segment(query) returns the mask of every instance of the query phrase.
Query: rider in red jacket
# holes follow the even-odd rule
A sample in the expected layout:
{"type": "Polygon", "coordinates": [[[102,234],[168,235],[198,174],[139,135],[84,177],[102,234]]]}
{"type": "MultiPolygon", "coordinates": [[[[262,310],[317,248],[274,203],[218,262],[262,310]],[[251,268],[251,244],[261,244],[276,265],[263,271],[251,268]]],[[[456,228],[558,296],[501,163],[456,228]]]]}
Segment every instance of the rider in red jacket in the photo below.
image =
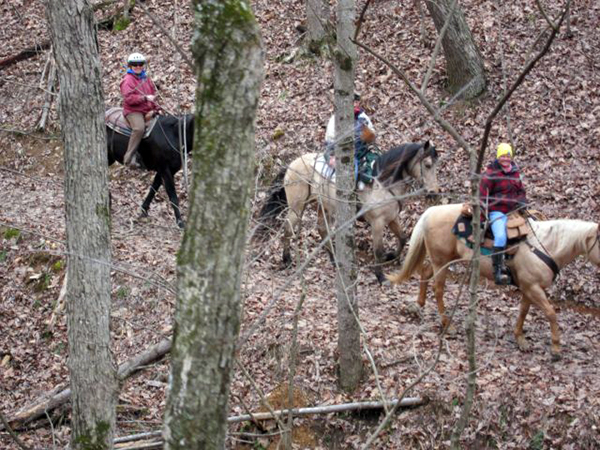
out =
{"type": "Polygon", "coordinates": [[[500,143],[497,149],[497,157],[487,168],[482,177],[479,188],[480,192],[480,200],[482,204],[482,212],[489,219],[494,237],[494,251],[492,257],[494,266],[495,280],[496,284],[503,285],[510,283],[510,278],[506,270],[504,262],[504,252],[507,242],[506,230],[507,216],[510,212],[517,210],[526,206],[528,202],[518,168],[512,159],[513,151],[509,143],[500,143]]]}
{"type": "Polygon", "coordinates": [[[131,53],[127,59],[128,69],[126,74],[120,84],[120,90],[123,97],[123,113],[132,128],[132,133],[129,140],[127,151],[124,158],[124,163],[130,167],[136,168],[140,167],[136,157],[136,151],[138,146],[142,139],[145,128],[145,121],[153,117],[160,107],[155,103],[156,95],[156,87],[149,77],[148,77],[144,68],[146,61],[145,57],[139,53],[131,53]]]}

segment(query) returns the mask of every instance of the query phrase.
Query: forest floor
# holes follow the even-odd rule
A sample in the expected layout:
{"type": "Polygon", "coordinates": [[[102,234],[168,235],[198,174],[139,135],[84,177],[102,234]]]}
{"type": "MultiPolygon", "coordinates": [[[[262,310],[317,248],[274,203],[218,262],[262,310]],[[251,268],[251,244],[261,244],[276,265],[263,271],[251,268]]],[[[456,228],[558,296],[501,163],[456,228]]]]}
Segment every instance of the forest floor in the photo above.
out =
{"type": "MultiPolygon", "coordinates": [[[[281,270],[281,245],[275,236],[265,244],[248,243],[242,290],[244,343],[239,348],[231,387],[230,416],[261,409],[261,392],[278,407],[287,386],[295,309],[301,297],[305,300],[298,319],[298,353],[295,378],[295,406],[312,406],[397,397],[418,377],[428,372],[407,395],[424,398],[426,404],[400,411],[375,444],[380,449],[447,448],[464,400],[468,367],[464,329],[468,300],[460,284],[462,269],[455,268],[446,288],[447,307],[455,306],[456,334],[440,338],[439,316],[431,296],[423,311],[415,307],[417,280],[398,286],[380,286],[373,275],[369,233],[364,224],[358,224],[357,295],[364,342],[374,359],[375,372],[364,355],[366,375],[357,391],[345,394],[337,386],[337,322],[334,271],[324,251],[311,255],[318,243],[314,212],[308,212],[301,237],[295,242],[295,266],[281,270]],[[308,256],[312,258],[303,271],[299,270],[308,256]]],[[[45,101],[47,51],[0,70],[0,412],[7,417],[68,380],[66,318],[58,298],[64,281],[66,258],[62,153],[55,102],[44,134],[34,131],[45,101]]],[[[600,449],[600,282],[596,268],[580,259],[564,269],[548,293],[558,313],[564,357],[558,362],[550,361],[550,327],[541,312],[533,308],[524,327],[531,350],[520,353],[512,336],[521,298],[517,289],[481,285],[476,335],[477,387],[471,417],[460,441],[465,448],[600,449]]],[[[550,50],[515,93],[493,128],[490,144],[513,137],[531,204],[549,217],[598,221],[600,114],[600,3],[584,0],[572,5],[569,36],[562,31],[550,50]]],[[[177,228],[167,198],[161,191],[146,220],[136,214],[153,175],[116,166],[109,169],[112,198],[112,349],[119,364],[172,334],[176,255],[183,233],[177,228]]],[[[325,126],[333,108],[333,66],[329,61],[296,53],[302,42],[297,27],[304,16],[304,0],[252,0],[263,33],[266,76],[258,111],[256,189],[252,211],[257,212],[275,174],[298,155],[321,148],[325,126]]],[[[512,83],[531,54],[541,49],[537,37],[546,24],[532,0],[504,4],[469,0],[461,2],[486,64],[489,91],[475,102],[452,102],[445,89],[443,57],[435,66],[426,94],[473,147],[479,146],[484,122],[506,85],[512,83]]],[[[468,156],[434,121],[391,69],[361,50],[356,83],[376,129],[379,146],[383,149],[405,142],[431,140],[442,153],[438,175],[443,191],[438,201],[463,202],[469,191],[468,156]]],[[[195,77],[142,10],[143,5],[176,33],[178,42],[188,50],[192,33],[190,2],[171,2],[168,10],[159,0],[148,0],[133,11],[133,21],[124,32],[99,31],[107,105],[119,104],[118,85],[127,53],[138,51],[148,54],[153,77],[161,83],[161,101],[168,111],[186,111],[194,105],[195,77]]],[[[421,42],[418,8],[389,1],[376,1],[367,11],[359,40],[385,56],[419,85],[428,67],[436,34],[430,19],[425,20],[426,42],[421,42]]],[[[123,383],[118,406],[118,436],[161,429],[169,370],[168,357],[141,370],[123,383]]],[[[377,412],[313,416],[294,420],[296,448],[344,449],[361,447],[384,417],[377,412]]],[[[0,0],[3,21],[0,60],[49,38],[41,0],[0,0]]],[[[18,431],[20,439],[31,448],[64,448],[69,440],[69,413],[62,408],[18,431]]],[[[229,426],[228,448],[277,448],[276,424],[266,422],[261,429],[247,423],[229,426]]],[[[400,217],[409,232],[428,204],[418,198],[406,203],[400,217]]],[[[188,197],[181,173],[176,182],[183,214],[187,218],[188,197]]],[[[9,434],[0,430],[0,448],[18,449],[9,434]]],[[[544,2],[552,17],[558,13],[559,1],[544,2]]]]}

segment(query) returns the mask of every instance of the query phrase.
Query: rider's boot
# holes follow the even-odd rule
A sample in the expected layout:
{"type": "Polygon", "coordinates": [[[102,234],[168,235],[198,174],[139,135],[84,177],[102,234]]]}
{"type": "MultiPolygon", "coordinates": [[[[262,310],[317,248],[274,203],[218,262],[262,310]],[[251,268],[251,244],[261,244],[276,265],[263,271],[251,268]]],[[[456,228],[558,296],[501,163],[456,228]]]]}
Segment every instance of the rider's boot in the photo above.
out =
{"type": "Polygon", "coordinates": [[[495,285],[506,285],[510,284],[511,280],[508,274],[507,269],[505,265],[505,247],[494,247],[492,257],[494,273],[495,285]]]}

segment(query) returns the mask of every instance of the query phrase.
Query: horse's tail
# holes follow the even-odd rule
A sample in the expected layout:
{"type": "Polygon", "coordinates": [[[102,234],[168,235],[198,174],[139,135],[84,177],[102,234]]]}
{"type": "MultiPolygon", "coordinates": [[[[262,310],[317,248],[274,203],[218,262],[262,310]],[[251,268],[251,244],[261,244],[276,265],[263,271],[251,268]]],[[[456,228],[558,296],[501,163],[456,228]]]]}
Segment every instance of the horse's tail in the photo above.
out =
{"type": "Polygon", "coordinates": [[[409,247],[406,257],[402,266],[398,273],[386,276],[389,281],[395,284],[400,284],[408,280],[422,265],[426,255],[425,236],[425,225],[427,217],[427,210],[420,218],[414,228],[410,238],[409,247]]]}
{"type": "Polygon", "coordinates": [[[283,169],[278,174],[273,182],[268,194],[268,196],[258,215],[259,225],[255,233],[255,236],[263,236],[272,226],[275,220],[287,207],[287,198],[283,182],[285,175],[287,169],[283,169]]]}

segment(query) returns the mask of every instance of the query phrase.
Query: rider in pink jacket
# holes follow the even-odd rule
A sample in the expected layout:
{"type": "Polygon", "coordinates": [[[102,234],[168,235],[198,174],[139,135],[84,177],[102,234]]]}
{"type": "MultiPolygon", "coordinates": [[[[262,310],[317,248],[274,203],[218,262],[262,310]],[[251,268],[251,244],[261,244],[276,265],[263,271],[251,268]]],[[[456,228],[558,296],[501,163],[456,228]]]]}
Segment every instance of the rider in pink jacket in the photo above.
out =
{"type": "Polygon", "coordinates": [[[144,68],[146,61],[145,57],[139,53],[131,53],[128,58],[128,70],[120,85],[120,90],[123,97],[123,113],[132,128],[132,132],[124,159],[124,164],[134,168],[140,167],[136,157],[136,151],[138,146],[142,139],[145,128],[145,121],[153,117],[160,107],[155,103],[156,95],[156,88],[154,84],[147,75],[144,68]]]}

